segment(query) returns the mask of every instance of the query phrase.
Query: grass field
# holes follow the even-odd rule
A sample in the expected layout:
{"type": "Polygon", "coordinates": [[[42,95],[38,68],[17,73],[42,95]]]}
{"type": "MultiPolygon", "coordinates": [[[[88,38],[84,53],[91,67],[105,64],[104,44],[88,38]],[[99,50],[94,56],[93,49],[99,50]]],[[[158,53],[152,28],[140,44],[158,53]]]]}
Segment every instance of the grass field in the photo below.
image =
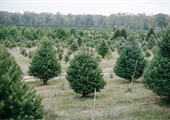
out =
{"type": "MultiPolygon", "coordinates": [[[[110,78],[108,74],[104,76],[106,81],[107,81],[107,85],[100,93],[96,93],[96,100],[94,116],[95,116],[94,120],[110,120],[114,119],[127,120],[166,120],[170,119],[170,107],[169,102],[161,99],[161,98],[154,94],[149,90],[144,88],[140,82],[142,79],[135,80],[132,86],[132,92],[127,91],[131,87],[128,80],[120,78],[113,73],[113,78],[110,78]]],[[[39,81],[33,81],[27,82],[25,83],[33,87],[37,90],[37,94],[43,96],[42,104],[43,104],[46,111],[46,115],[45,115],[44,119],[50,119],[73,120],[84,120],[88,119],[91,120],[93,113],[94,95],[92,94],[85,98],[81,97],[81,95],[74,92],[70,88],[66,79],[64,77],[63,79],[59,78],[61,79],[49,80],[47,85],[43,85],[43,82],[39,81]]],[[[20,66],[25,75],[27,75],[28,66],[29,66],[30,59],[21,55],[17,50],[9,50],[15,58],[17,62],[20,66]]],[[[104,73],[109,73],[114,66],[116,62],[118,55],[116,52],[113,52],[110,60],[105,59],[100,62],[100,66],[103,70],[104,73]]],[[[69,65],[69,63],[66,64],[64,61],[60,61],[62,66],[63,70],[62,76],[69,65]]]]}

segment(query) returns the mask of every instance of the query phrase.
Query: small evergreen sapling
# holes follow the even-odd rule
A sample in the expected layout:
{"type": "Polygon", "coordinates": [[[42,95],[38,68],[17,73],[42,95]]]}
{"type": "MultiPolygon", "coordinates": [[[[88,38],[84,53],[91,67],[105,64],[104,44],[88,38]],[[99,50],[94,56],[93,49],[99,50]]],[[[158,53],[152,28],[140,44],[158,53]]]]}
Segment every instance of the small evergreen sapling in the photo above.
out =
{"type": "Polygon", "coordinates": [[[146,51],[145,55],[146,57],[150,57],[151,55],[149,51],[146,51]]]}
{"type": "Polygon", "coordinates": [[[45,85],[49,79],[57,76],[61,73],[61,67],[60,63],[59,63],[55,53],[55,51],[52,45],[52,42],[49,40],[43,40],[40,46],[38,46],[30,64],[28,74],[29,72],[29,75],[39,78],[44,82],[45,85]]]}
{"type": "Polygon", "coordinates": [[[67,55],[69,55],[69,56],[73,53],[70,49],[67,51],[67,55]]]}
{"type": "Polygon", "coordinates": [[[121,36],[121,32],[118,28],[114,34],[113,39],[117,39],[116,38],[121,36]]]}
{"type": "Polygon", "coordinates": [[[69,55],[65,55],[64,58],[64,60],[66,63],[70,60],[69,55]]]}
{"type": "Polygon", "coordinates": [[[101,88],[102,90],[106,84],[103,77],[102,70],[103,69],[99,68],[99,64],[89,53],[81,52],[74,56],[74,58],[70,61],[70,65],[67,70],[67,74],[66,78],[69,83],[70,87],[77,93],[82,94],[83,97],[87,96],[88,94],[93,93],[96,88],[96,91],[100,92],[101,88]]]}
{"type": "Polygon", "coordinates": [[[74,52],[78,50],[78,45],[76,41],[73,41],[72,45],[71,43],[71,48],[70,49],[74,52]]]}
{"type": "Polygon", "coordinates": [[[31,42],[32,41],[28,41],[26,45],[27,48],[31,48],[33,46],[31,42]]]}
{"type": "Polygon", "coordinates": [[[103,58],[104,58],[109,50],[109,48],[105,40],[102,40],[98,46],[97,51],[98,51],[98,55],[99,53],[102,57],[103,58]]]}
{"type": "Polygon", "coordinates": [[[79,47],[81,47],[82,41],[82,39],[79,35],[77,39],[77,45],[78,43],[79,47]]]}
{"type": "Polygon", "coordinates": [[[60,52],[58,55],[59,60],[61,61],[63,57],[63,54],[60,52]]]}

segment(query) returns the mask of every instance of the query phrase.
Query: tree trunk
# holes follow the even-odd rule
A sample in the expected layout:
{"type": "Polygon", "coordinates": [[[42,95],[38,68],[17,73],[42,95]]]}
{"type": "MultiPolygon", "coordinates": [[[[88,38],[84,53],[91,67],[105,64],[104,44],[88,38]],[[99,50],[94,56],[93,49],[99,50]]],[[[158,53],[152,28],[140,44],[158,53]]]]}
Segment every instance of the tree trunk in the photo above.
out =
{"type": "Polygon", "coordinates": [[[130,84],[132,82],[132,78],[130,78],[130,84]]]}
{"type": "Polygon", "coordinates": [[[83,92],[82,95],[84,97],[88,94],[83,92]]]}
{"type": "Polygon", "coordinates": [[[47,80],[43,80],[44,84],[47,84],[47,80]]]}

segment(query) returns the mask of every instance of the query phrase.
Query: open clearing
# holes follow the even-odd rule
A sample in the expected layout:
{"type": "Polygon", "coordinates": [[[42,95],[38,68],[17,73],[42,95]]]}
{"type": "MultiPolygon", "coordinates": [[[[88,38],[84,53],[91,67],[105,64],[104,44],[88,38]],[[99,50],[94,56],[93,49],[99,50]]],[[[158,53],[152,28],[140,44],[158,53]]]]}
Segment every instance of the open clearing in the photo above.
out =
{"type": "MultiPolygon", "coordinates": [[[[141,78],[135,81],[132,86],[132,92],[127,91],[130,86],[129,81],[123,79],[113,74],[113,78],[109,78],[109,73],[113,68],[118,56],[117,52],[112,52],[113,57],[109,60],[105,59],[100,62],[100,66],[103,70],[105,80],[107,81],[107,85],[101,92],[96,94],[96,102],[94,115],[96,120],[116,119],[127,120],[152,120],[150,119],[159,120],[166,120],[170,119],[170,105],[161,100],[161,98],[157,96],[150,91],[144,88],[140,82],[141,78]]],[[[58,79],[49,80],[47,85],[43,85],[42,81],[35,80],[37,81],[33,81],[25,82],[36,89],[38,95],[42,95],[44,98],[42,101],[42,103],[47,112],[46,113],[45,119],[57,119],[72,120],[92,119],[94,99],[94,95],[92,94],[85,98],[81,97],[81,95],[77,94],[72,90],[70,88],[66,79],[64,78],[66,70],[70,63],[65,64],[65,62],[61,60],[62,70],[62,74],[58,77],[63,77],[58,79]]],[[[19,48],[14,48],[16,49],[9,50],[15,58],[17,62],[21,67],[24,74],[24,76],[28,76],[27,73],[29,67],[29,63],[31,60],[27,57],[23,56],[18,52],[19,48]]]]}

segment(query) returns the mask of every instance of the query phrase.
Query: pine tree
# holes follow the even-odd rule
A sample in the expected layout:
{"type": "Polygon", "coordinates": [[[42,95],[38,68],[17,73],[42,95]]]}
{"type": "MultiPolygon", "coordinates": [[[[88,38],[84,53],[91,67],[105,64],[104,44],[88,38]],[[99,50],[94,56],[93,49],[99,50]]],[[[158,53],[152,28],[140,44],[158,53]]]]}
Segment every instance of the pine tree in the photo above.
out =
{"type": "Polygon", "coordinates": [[[27,28],[24,32],[24,37],[28,39],[28,40],[32,40],[33,38],[31,31],[28,29],[27,28]]]}
{"type": "Polygon", "coordinates": [[[75,36],[76,34],[76,30],[73,28],[70,29],[70,34],[75,36]]]}
{"type": "Polygon", "coordinates": [[[52,42],[49,40],[43,40],[40,46],[39,45],[33,57],[29,67],[29,72],[28,70],[29,75],[39,78],[44,82],[45,85],[49,79],[57,76],[61,73],[61,66],[58,61],[56,57],[55,51],[52,45],[52,42]]]}
{"type": "Polygon", "coordinates": [[[114,34],[113,38],[116,39],[116,38],[121,36],[121,32],[118,28],[114,34]]]}
{"type": "Polygon", "coordinates": [[[151,34],[149,40],[148,41],[147,48],[150,49],[151,49],[155,46],[156,42],[155,38],[153,34],[151,34]]]}
{"type": "Polygon", "coordinates": [[[134,77],[136,79],[138,79],[142,74],[146,65],[147,61],[147,60],[144,59],[144,56],[140,47],[140,44],[136,41],[131,41],[133,42],[128,42],[124,47],[124,48],[121,52],[119,57],[116,62],[116,64],[114,68],[114,70],[115,74],[122,78],[129,80],[131,83],[132,79],[132,78],[134,71],[137,59],[138,61],[138,62],[136,70],[134,77]]]}
{"type": "Polygon", "coordinates": [[[65,55],[64,58],[64,60],[66,63],[70,60],[69,55],[65,55]]]}
{"type": "Polygon", "coordinates": [[[77,45],[76,41],[72,41],[74,42],[71,44],[71,48],[70,49],[74,52],[78,50],[78,43],[77,45]]]}
{"type": "Polygon", "coordinates": [[[156,36],[155,35],[153,28],[151,28],[148,32],[146,37],[146,41],[148,41],[151,35],[152,35],[156,36]]]}
{"type": "Polygon", "coordinates": [[[126,40],[127,36],[127,33],[125,29],[123,28],[121,31],[121,36],[125,38],[126,40]]]}
{"type": "Polygon", "coordinates": [[[17,64],[13,56],[11,56],[7,49],[0,44],[0,89],[0,119],[39,119],[43,118],[44,114],[43,110],[43,106],[41,104],[42,99],[41,97],[36,95],[36,91],[26,85],[21,79],[21,77],[22,73],[20,68],[17,64]]]}
{"type": "Polygon", "coordinates": [[[0,29],[0,41],[1,39],[5,40],[6,36],[4,31],[2,30],[4,29],[0,29]]]}
{"type": "Polygon", "coordinates": [[[151,55],[149,51],[146,51],[145,55],[146,57],[150,57],[151,55]]]}
{"type": "Polygon", "coordinates": [[[82,40],[80,36],[78,36],[77,41],[77,43],[79,46],[80,47],[82,43],[82,40]]]}
{"type": "Polygon", "coordinates": [[[27,48],[31,48],[33,46],[31,42],[32,41],[28,41],[26,45],[27,48]]]}
{"type": "Polygon", "coordinates": [[[97,51],[98,51],[98,55],[99,53],[102,57],[103,58],[104,58],[109,50],[109,48],[105,40],[102,40],[98,46],[97,51]]]}
{"type": "Polygon", "coordinates": [[[142,48],[145,53],[148,49],[146,46],[147,45],[143,46],[143,48],[142,48]]]}
{"type": "Polygon", "coordinates": [[[66,78],[69,83],[70,87],[77,93],[82,94],[83,97],[87,96],[88,94],[93,93],[95,88],[96,88],[97,93],[98,91],[99,93],[101,88],[102,90],[106,84],[103,77],[102,70],[103,69],[99,68],[99,64],[89,53],[81,52],[82,53],[78,53],[78,55],[75,55],[73,59],[70,61],[70,65],[67,70],[67,74],[66,78]]]}
{"type": "Polygon", "coordinates": [[[63,54],[60,52],[58,55],[59,60],[61,61],[63,57],[63,54]]]}
{"type": "Polygon", "coordinates": [[[157,41],[157,48],[158,50],[156,54],[151,61],[144,72],[143,76],[143,80],[144,86],[148,89],[152,90],[155,93],[160,96],[162,96],[170,98],[170,34],[170,26],[168,26],[168,27],[164,29],[162,33],[162,37],[157,41]]]}

